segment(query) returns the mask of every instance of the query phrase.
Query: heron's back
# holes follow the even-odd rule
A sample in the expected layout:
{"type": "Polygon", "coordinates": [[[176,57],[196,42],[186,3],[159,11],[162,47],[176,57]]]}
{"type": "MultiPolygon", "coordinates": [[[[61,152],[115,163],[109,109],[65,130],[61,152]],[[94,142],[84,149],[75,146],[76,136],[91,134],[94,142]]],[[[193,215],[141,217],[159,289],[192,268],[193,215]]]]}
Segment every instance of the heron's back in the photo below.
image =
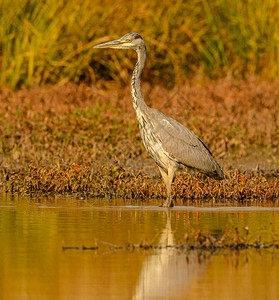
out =
{"type": "Polygon", "coordinates": [[[138,117],[140,125],[140,131],[145,146],[148,152],[159,166],[164,169],[168,168],[169,163],[176,164],[176,168],[192,170],[206,174],[208,176],[219,180],[224,178],[223,172],[219,165],[213,157],[210,151],[204,143],[191,131],[180,123],[157,110],[147,107],[138,117]]]}

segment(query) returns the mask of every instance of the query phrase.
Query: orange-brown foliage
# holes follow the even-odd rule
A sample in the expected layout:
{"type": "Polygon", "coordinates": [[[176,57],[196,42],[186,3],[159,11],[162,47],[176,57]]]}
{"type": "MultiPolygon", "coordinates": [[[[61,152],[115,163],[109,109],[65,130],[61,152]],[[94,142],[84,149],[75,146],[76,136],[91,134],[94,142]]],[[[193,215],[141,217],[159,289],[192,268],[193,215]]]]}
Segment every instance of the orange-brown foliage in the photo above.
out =
{"type": "MultiPolygon", "coordinates": [[[[71,165],[76,164],[89,170],[92,177],[98,167],[110,169],[117,165],[125,169],[141,170],[150,165],[154,166],[142,144],[135,115],[133,111],[129,87],[99,84],[95,86],[90,86],[69,84],[62,86],[53,86],[22,91],[2,90],[0,96],[0,164],[2,177],[8,175],[11,181],[11,171],[22,167],[27,169],[31,161],[44,173],[43,178],[48,178],[51,183],[50,171],[55,170],[56,177],[66,178],[72,172],[71,165]]],[[[209,147],[226,172],[235,169],[259,171],[267,166],[274,173],[278,172],[279,110],[278,100],[279,96],[279,81],[267,82],[253,77],[246,81],[239,81],[228,78],[216,81],[202,80],[197,79],[188,81],[170,91],[158,86],[152,88],[147,82],[142,87],[147,103],[181,122],[195,132],[209,147]],[[247,158],[248,164],[237,165],[242,158],[247,158]]],[[[258,193],[269,197],[270,180],[266,183],[258,178],[261,187],[253,184],[253,180],[242,175],[242,184],[237,184],[237,191],[230,182],[204,184],[202,180],[194,181],[192,188],[187,185],[186,189],[194,198],[205,197],[252,198],[258,193]],[[246,187],[242,191],[241,186],[246,187]]],[[[140,189],[130,187],[131,197],[153,196],[159,193],[151,190],[149,185],[142,180],[140,189]]],[[[176,195],[183,198],[185,187],[185,177],[178,177],[176,181],[176,195]]],[[[55,187],[47,187],[45,191],[52,190],[65,191],[65,183],[55,183],[55,187]]],[[[117,182],[117,186],[125,185],[126,181],[117,182]]],[[[20,174],[21,181],[25,173],[21,169],[20,174]]],[[[81,186],[77,177],[78,192],[81,186]]],[[[272,183],[273,189],[278,187],[276,183],[272,183]]],[[[160,194],[163,186],[158,185],[160,194]]],[[[45,190],[40,182],[40,189],[45,190]]],[[[16,191],[16,183],[12,185],[16,191]]],[[[86,194],[88,189],[84,187],[86,194]]]]}

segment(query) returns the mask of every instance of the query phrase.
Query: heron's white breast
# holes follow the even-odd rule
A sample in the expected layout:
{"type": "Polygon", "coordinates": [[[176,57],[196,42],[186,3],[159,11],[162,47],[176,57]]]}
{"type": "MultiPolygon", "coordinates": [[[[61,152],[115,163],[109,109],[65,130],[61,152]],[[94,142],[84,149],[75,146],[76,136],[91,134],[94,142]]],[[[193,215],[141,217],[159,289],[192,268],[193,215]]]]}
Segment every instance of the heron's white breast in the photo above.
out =
{"type": "Polygon", "coordinates": [[[164,150],[161,142],[154,132],[151,127],[147,125],[144,129],[141,125],[140,130],[143,142],[146,149],[150,155],[155,161],[158,165],[165,169],[168,169],[169,161],[169,157],[168,153],[164,150]]]}

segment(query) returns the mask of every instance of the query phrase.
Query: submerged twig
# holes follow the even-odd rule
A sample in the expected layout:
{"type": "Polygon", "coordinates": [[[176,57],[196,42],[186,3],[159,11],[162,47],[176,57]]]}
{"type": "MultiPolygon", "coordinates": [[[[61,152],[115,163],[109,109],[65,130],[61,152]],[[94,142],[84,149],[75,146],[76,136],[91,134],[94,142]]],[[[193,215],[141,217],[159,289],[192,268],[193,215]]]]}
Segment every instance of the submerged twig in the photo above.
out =
{"type": "MultiPolygon", "coordinates": [[[[152,249],[157,250],[161,250],[169,248],[180,250],[184,250],[188,251],[195,250],[209,251],[213,252],[217,251],[228,250],[234,251],[234,250],[257,249],[271,249],[269,248],[279,249],[279,243],[274,241],[269,243],[265,243],[261,242],[261,237],[259,236],[252,242],[248,242],[247,236],[244,238],[240,236],[237,228],[230,230],[226,230],[221,237],[218,238],[218,239],[209,234],[203,234],[200,230],[196,233],[190,235],[190,237],[188,233],[185,234],[185,243],[161,245],[153,245],[147,242],[148,241],[141,242],[137,245],[128,243],[124,246],[120,246],[110,243],[102,241],[103,244],[109,245],[111,249],[116,250],[127,250],[132,251],[140,249],[144,250],[148,250],[152,249]]],[[[100,248],[98,246],[92,247],[84,247],[86,246],[78,247],[75,246],[71,247],[62,247],[62,250],[97,250],[100,248]]]]}
{"type": "MultiPolygon", "coordinates": [[[[116,250],[130,250],[141,249],[146,250],[155,249],[160,250],[169,248],[173,248],[181,250],[208,250],[212,251],[229,250],[234,250],[257,249],[268,249],[272,248],[279,249],[279,244],[245,244],[239,243],[241,244],[231,245],[217,245],[208,247],[204,245],[199,246],[199,245],[176,244],[172,245],[166,245],[162,246],[162,245],[157,246],[151,245],[136,245],[132,244],[132,245],[129,244],[125,246],[114,246],[113,249],[116,250]]],[[[89,247],[81,246],[83,247],[72,246],[74,247],[69,246],[67,247],[62,247],[62,251],[69,250],[99,250],[99,247],[89,247]]]]}

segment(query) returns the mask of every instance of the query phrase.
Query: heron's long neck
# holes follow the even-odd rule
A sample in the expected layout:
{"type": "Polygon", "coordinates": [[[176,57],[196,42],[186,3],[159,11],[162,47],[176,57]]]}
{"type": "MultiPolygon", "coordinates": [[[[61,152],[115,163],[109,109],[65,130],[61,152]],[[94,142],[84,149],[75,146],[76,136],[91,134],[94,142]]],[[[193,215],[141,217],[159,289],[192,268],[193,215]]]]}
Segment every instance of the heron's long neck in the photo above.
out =
{"type": "Polygon", "coordinates": [[[131,83],[131,90],[133,102],[133,106],[136,112],[137,116],[138,118],[139,116],[138,115],[139,111],[143,109],[146,105],[141,91],[140,80],[141,75],[145,64],[146,56],[146,51],[144,47],[143,49],[141,49],[137,50],[138,59],[133,72],[131,83]]]}

